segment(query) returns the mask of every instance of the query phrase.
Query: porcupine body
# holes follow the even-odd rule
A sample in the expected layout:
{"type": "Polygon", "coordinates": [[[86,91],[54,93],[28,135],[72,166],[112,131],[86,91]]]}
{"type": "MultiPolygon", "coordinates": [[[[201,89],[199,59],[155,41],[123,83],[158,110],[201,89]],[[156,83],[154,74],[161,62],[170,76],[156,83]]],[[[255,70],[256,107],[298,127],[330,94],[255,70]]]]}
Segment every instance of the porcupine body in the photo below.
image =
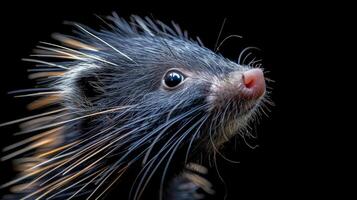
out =
{"type": "Polygon", "coordinates": [[[36,88],[17,92],[32,92],[20,95],[37,99],[27,106],[31,110],[40,110],[40,114],[3,124],[7,125],[20,123],[21,130],[20,134],[29,134],[28,138],[4,149],[9,154],[2,159],[14,159],[20,172],[17,178],[2,187],[11,187],[13,194],[7,198],[22,199],[88,199],[104,198],[115,188],[121,191],[116,197],[120,199],[201,199],[214,194],[211,183],[204,178],[207,169],[201,165],[203,160],[216,155],[223,144],[237,134],[245,136],[248,124],[259,110],[266,94],[264,77],[261,69],[255,68],[257,61],[243,62],[240,55],[238,62],[233,62],[204,47],[200,41],[191,40],[175,23],[170,27],[159,21],[133,16],[129,22],[113,14],[109,28],[97,31],[76,23],[71,23],[75,28],[75,36],[55,34],[54,36],[61,44],[41,42],[32,57],[24,60],[37,63],[30,78],[37,79],[39,84],[36,88]]]}

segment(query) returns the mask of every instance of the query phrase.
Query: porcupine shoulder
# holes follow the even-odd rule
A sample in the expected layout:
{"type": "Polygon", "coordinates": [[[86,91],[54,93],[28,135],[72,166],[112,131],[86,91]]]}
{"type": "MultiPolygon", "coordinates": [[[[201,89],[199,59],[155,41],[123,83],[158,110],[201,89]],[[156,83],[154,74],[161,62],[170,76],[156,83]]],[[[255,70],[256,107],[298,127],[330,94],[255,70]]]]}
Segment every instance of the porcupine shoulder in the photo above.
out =
{"type": "Polygon", "coordinates": [[[127,21],[114,14],[109,18],[112,22],[109,29],[96,31],[79,24],[71,23],[76,28],[75,36],[57,34],[53,35],[61,44],[41,42],[33,56],[23,60],[38,63],[29,78],[39,80],[36,89],[19,91],[32,93],[22,95],[37,99],[28,105],[28,110],[41,110],[40,114],[3,124],[7,125],[19,123],[22,129],[20,134],[31,134],[29,138],[14,144],[4,150],[10,153],[2,159],[15,159],[20,172],[18,177],[2,187],[12,187],[13,197],[26,199],[103,198],[115,188],[122,188],[120,198],[145,199],[145,188],[154,189],[152,198],[177,199],[199,199],[214,193],[211,183],[203,177],[207,173],[207,169],[199,163],[200,158],[215,154],[223,143],[239,133],[245,134],[246,125],[253,119],[265,97],[265,83],[262,70],[254,67],[257,63],[254,59],[249,63],[233,62],[204,47],[200,41],[190,39],[174,22],[171,27],[160,21],[132,16],[131,21],[127,21]]]}

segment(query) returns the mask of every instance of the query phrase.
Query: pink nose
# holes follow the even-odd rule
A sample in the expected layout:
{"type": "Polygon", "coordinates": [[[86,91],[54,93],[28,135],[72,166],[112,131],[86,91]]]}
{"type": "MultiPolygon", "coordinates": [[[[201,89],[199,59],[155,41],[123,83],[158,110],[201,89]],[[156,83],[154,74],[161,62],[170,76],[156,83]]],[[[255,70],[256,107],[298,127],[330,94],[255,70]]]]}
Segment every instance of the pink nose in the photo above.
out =
{"type": "Polygon", "coordinates": [[[254,68],[256,69],[251,69],[243,73],[243,80],[245,87],[243,91],[244,94],[242,94],[248,98],[255,99],[256,99],[262,96],[265,92],[266,88],[264,75],[262,70],[260,69],[254,68]]]}

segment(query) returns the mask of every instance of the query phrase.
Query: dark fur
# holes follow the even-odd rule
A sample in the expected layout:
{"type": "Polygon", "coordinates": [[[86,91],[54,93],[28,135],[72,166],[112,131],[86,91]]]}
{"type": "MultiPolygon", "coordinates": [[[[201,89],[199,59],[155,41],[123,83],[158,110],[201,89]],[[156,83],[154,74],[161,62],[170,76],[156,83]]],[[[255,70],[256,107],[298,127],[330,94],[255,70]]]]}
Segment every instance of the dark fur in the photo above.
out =
{"type": "MultiPolygon", "coordinates": [[[[212,93],[212,85],[228,79],[230,73],[244,71],[252,67],[247,64],[233,62],[215,53],[188,37],[186,32],[181,31],[175,23],[172,29],[158,21],[154,21],[133,16],[130,23],[115,15],[109,19],[113,22],[110,30],[95,31],[83,26],[76,24],[76,37],[65,36],[94,47],[99,50],[78,49],[81,53],[97,57],[93,58],[68,60],[49,59],[54,63],[68,68],[61,77],[52,77],[50,83],[44,84],[57,91],[61,91],[60,100],[50,105],[51,110],[60,107],[68,109],[55,118],[22,130],[34,134],[50,128],[61,127],[62,131],[56,144],[39,148],[34,155],[74,142],[78,143],[47,157],[48,163],[44,164],[37,163],[38,167],[46,167],[58,160],[70,159],[69,162],[55,169],[58,164],[40,173],[29,177],[14,184],[31,182],[42,175],[32,186],[19,192],[17,196],[25,196],[44,187],[67,175],[74,176],[82,169],[96,163],[82,174],[51,191],[49,188],[28,197],[51,197],[61,199],[70,197],[90,180],[80,181],[98,172],[98,176],[77,195],[81,198],[99,196],[111,183],[115,183],[120,199],[145,197],[157,199],[162,196],[172,199],[199,199],[198,191],[201,187],[193,181],[185,178],[185,164],[192,162],[200,162],[200,158],[206,158],[215,154],[222,142],[230,138],[232,133],[224,136],[225,132],[244,133],[248,121],[253,118],[252,114],[258,109],[259,102],[243,99],[233,101],[229,94],[212,93]],[[193,75],[179,87],[173,90],[163,89],[162,78],[170,68],[178,68],[193,75]],[[190,187],[181,190],[179,186],[190,182],[190,187]],[[141,194],[149,182],[149,192],[141,194]],[[247,110],[248,103],[254,105],[252,109],[247,110]],[[126,170],[122,177],[116,179],[124,169],[126,170]],[[56,160],[55,156],[63,156],[56,160]],[[83,161],[76,166],[77,161],[83,161]],[[62,123],[65,119],[70,121],[62,123]],[[50,191],[43,196],[45,191],[50,191]]],[[[45,44],[43,45],[57,50],[62,48],[45,44]]],[[[39,47],[46,52],[58,55],[51,50],[39,47]]],[[[80,54],[63,49],[62,50],[76,55],[80,54]]],[[[214,193],[206,188],[205,194],[214,193]]],[[[105,192],[102,197],[109,193],[105,192]]]]}

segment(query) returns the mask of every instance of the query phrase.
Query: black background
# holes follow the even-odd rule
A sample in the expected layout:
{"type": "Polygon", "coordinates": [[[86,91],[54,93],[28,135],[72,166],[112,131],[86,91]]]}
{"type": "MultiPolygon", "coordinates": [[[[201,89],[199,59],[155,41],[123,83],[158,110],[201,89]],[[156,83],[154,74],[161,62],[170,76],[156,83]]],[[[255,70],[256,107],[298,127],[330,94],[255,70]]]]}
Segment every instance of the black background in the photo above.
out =
{"type": "MultiPolygon", "coordinates": [[[[266,75],[276,82],[269,85],[273,88],[272,98],[275,104],[268,117],[263,118],[257,131],[259,138],[252,142],[260,146],[254,150],[244,147],[244,142],[235,152],[226,154],[229,158],[240,161],[240,164],[232,164],[221,159],[221,172],[228,185],[228,199],[245,199],[259,197],[284,199],[317,197],[347,194],[338,189],[344,182],[345,177],[337,166],[343,165],[341,155],[337,153],[339,141],[335,135],[344,131],[334,132],[334,126],[328,118],[332,118],[335,106],[322,106],[330,90],[334,91],[333,76],[329,77],[324,72],[337,69],[323,62],[330,59],[335,30],[341,30],[342,21],[337,18],[338,6],[321,4],[277,3],[278,4],[252,2],[248,3],[238,1],[234,5],[221,2],[196,4],[177,1],[157,4],[136,2],[126,3],[118,1],[112,2],[99,1],[82,3],[66,2],[49,2],[27,5],[20,2],[1,6],[1,39],[0,122],[12,120],[26,115],[24,107],[26,101],[13,98],[6,92],[21,88],[28,88],[31,82],[27,80],[26,68],[31,64],[22,62],[21,58],[27,57],[38,41],[51,41],[50,34],[54,32],[70,33],[70,29],[61,22],[66,20],[80,22],[95,27],[102,23],[93,15],[108,16],[113,11],[126,18],[133,14],[144,16],[148,15],[166,22],[173,20],[193,36],[199,36],[206,46],[213,48],[224,18],[227,18],[221,39],[231,34],[241,35],[244,39],[231,39],[221,47],[223,55],[235,60],[243,48],[249,46],[256,46],[262,49],[265,69],[270,72],[266,75]],[[322,82],[322,78],[327,78],[329,82],[322,82]]],[[[6,162],[0,165],[0,183],[7,182],[13,175],[10,163],[6,162]]],[[[1,148],[15,141],[9,128],[1,128],[0,142],[1,148]]]]}

